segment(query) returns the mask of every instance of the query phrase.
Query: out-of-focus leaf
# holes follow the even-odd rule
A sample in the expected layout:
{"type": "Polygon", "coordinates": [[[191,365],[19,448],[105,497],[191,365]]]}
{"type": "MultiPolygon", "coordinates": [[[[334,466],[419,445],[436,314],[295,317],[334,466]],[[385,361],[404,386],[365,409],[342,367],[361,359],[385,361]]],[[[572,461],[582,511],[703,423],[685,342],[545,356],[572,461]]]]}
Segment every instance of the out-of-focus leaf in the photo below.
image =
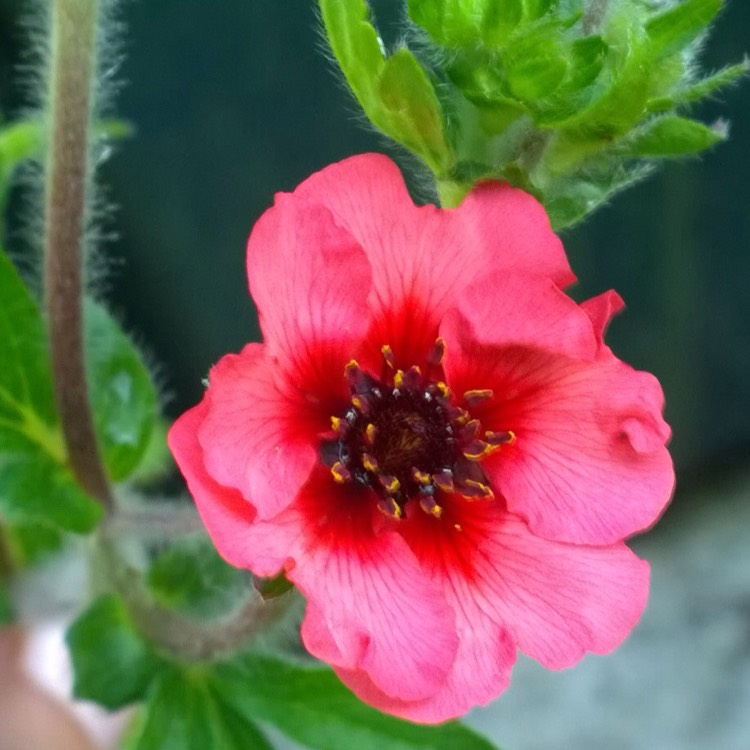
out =
{"type": "Polygon", "coordinates": [[[147,581],[153,595],[160,604],[173,608],[188,615],[202,616],[217,615],[226,610],[243,597],[243,591],[250,584],[247,575],[242,571],[228,565],[218,554],[208,539],[201,537],[183,539],[171,546],[156,559],[148,571],[147,581]]]}
{"type": "Polygon", "coordinates": [[[49,555],[59,551],[65,541],[65,534],[56,527],[47,523],[33,522],[16,522],[11,526],[7,526],[6,531],[9,549],[16,565],[23,567],[36,563],[49,555]]]}
{"type": "Polygon", "coordinates": [[[95,525],[101,514],[101,507],[81,490],[67,466],[64,445],[55,411],[50,368],[44,328],[39,310],[9,259],[0,251],[0,360],[4,364],[0,369],[0,511],[11,527],[15,521],[49,523],[70,531],[87,532],[95,525]]]}
{"type": "Polygon", "coordinates": [[[0,127],[0,208],[4,205],[13,172],[20,163],[39,154],[41,147],[43,130],[40,122],[30,121],[19,121],[0,127]]]}
{"type": "Polygon", "coordinates": [[[204,679],[202,670],[179,669],[173,668],[165,671],[156,681],[146,708],[142,729],[133,746],[137,750],[238,750],[273,750],[271,746],[252,719],[238,714],[216,696],[204,679]]]}
{"type": "Polygon", "coordinates": [[[0,626],[7,624],[13,621],[13,613],[10,601],[4,584],[0,581],[0,626]]]}
{"type": "Polygon", "coordinates": [[[115,709],[143,699],[150,684],[164,664],[149,646],[136,632],[124,604],[115,595],[105,595],[92,604],[70,627],[66,637],[74,667],[74,693],[76,697],[95,701],[110,709],[115,709]]]}
{"type": "Polygon", "coordinates": [[[158,410],[157,394],[149,373],[135,347],[105,309],[88,300],[85,309],[85,327],[87,367],[94,420],[106,467],[111,478],[116,482],[127,478],[138,465],[145,453],[157,424],[158,410]]]}
{"type": "Polygon", "coordinates": [[[271,723],[296,742],[316,750],[384,750],[457,750],[492,750],[493,746],[485,739],[456,721],[437,726],[421,726],[385,715],[365,705],[344,687],[332,671],[321,666],[305,666],[254,653],[247,654],[217,665],[206,675],[214,692],[240,716],[271,723]]]}

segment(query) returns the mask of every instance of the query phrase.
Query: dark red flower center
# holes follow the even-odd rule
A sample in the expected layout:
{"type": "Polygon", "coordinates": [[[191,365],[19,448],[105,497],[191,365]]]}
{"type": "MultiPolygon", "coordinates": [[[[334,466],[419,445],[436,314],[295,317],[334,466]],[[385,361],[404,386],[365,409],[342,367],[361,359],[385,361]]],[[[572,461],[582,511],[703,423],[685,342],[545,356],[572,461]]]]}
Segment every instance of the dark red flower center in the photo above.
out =
{"type": "MultiPolygon", "coordinates": [[[[379,380],[366,372],[352,359],[344,370],[351,394],[351,405],[343,415],[332,417],[332,426],[337,438],[323,446],[322,454],[336,482],[353,484],[373,491],[378,498],[378,507],[390,517],[401,518],[406,502],[417,497],[423,510],[439,518],[442,512],[439,502],[440,493],[456,493],[468,498],[493,498],[493,492],[479,463],[483,458],[514,439],[512,431],[482,433],[480,422],[472,418],[468,408],[494,396],[491,390],[466,391],[463,395],[463,407],[456,404],[447,384],[424,373],[416,365],[405,371],[395,369],[391,348],[385,345],[382,350],[385,364],[379,380]]],[[[428,360],[430,372],[439,369],[446,346],[439,338],[428,360]]]]}

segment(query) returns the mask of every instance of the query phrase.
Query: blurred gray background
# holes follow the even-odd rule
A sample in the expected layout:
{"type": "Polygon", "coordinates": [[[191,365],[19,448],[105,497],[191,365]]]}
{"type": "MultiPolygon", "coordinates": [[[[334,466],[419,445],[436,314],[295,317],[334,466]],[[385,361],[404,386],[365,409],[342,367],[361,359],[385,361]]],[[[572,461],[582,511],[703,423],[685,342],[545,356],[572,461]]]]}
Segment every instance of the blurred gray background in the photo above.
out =
{"type": "MultiPolygon", "coordinates": [[[[750,242],[749,201],[750,85],[747,81],[697,109],[704,120],[731,119],[731,140],[700,159],[671,164],[562,237],[580,282],[574,294],[581,299],[614,286],[626,300],[627,309],[610,327],[609,341],[620,358],[658,375],[665,389],[680,490],[660,529],[635,544],[653,563],[654,588],[649,611],[630,642],[613,657],[592,660],[560,676],[522,664],[509,692],[496,705],[471,717],[509,750],[548,748],[745,749],[750,743],[750,644],[750,561],[746,552],[750,520],[750,242]]],[[[245,278],[244,245],[250,228],[278,190],[290,190],[314,170],[353,153],[384,148],[383,142],[363,125],[322,46],[312,0],[126,0],[118,11],[125,29],[117,115],[135,124],[135,137],[120,144],[102,173],[111,202],[118,207],[111,227],[119,237],[106,246],[112,305],[158,366],[169,397],[167,408],[172,417],[200,399],[202,379],[219,356],[259,337],[245,278]]],[[[732,0],[720,17],[703,53],[704,69],[711,71],[742,58],[750,45],[750,5],[732,0]]],[[[16,21],[24,5],[20,0],[0,0],[0,112],[12,119],[25,99],[12,74],[24,42],[16,21]]],[[[400,2],[384,0],[372,3],[386,41],[396,39],[400,2]]]]}

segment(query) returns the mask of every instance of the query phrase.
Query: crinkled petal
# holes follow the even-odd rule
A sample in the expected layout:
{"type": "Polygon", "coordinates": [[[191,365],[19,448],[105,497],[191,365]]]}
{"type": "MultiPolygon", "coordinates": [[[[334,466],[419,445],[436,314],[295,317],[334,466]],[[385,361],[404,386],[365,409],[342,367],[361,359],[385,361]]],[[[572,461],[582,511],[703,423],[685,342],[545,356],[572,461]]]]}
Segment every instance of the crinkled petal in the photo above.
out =
{"type": "Polygon", "coordinates": [[[373,285],[370,301],[374,322],[368,338],[376,340],[378,349],[385,342],[393,348],[398,366],[406,367],[419,362],[433,344],[441,317],[464,288],[490,268],[507,269],[526,267],[559,283],[567,283],[573,279],[559,239],[552,232],[542,207],[529,195],[501,183],[486,183],[469,196],[458,209],[442,211],[430,205],[417,207],[411,201],[398,168],[384,156],[367,154],[348,159],[328,167],[312,176],[296,189],[294,195],[323,204],[331,210],[338,224],[351,232],[366,253],[372,267],[373,285]]]}
{"type": "Polygon", "coordinates": [[[168,434],[168,444],[185,479],[201,518],[217,550],[232,565],[244,568],[250,567],[250,558],[245,532],[251,525],[256,514],[254,508],[237,490],[223,486],[214,480],[205,469],[203,451],[197,439],[198,432],[208,412],[209,406],[205,398],[198,405],[187,411],[173,424],[168,434]]]}
{"type": "Polygon", "coordinates": [[[583,302],[580,307],[591,319],[594,331],[600,344],[603,344],[603,337],[607,326],[612,317],[624,308],[624,302],[618,293],[613,290],[608,291],[583,302]]]}
{"type": "MultiPolygon", "coordinates": [[[[473,295],[474,304],[462,304],[460,310],[448,314],[440,331],[447,343],[445,365],[447,382],[458,395],[469,389],[491,389],[494,396],[471,412],[487,430],[515,432],[516,440],[484,460],[482,466],[496,491],[503,495],[510,510],[526,519],[533,532],[550,539],[583,544],[610,544],[652,526],[669,501],[674,483],[672,463],[665,445],[670,431],[662,417],[663,397],[659,384],[651,374],[636,371],[620,361],[600,341],[600,330],[615,300],[603,296],[583,310],[571,303],[546,299],[538,281],[527,280],[549,312],[539,314],[540,325],[550,314],[546,335],[525,334],[524,322],[498,324],[499,333],[488,329],[495,310],[491,296],[473,295]]],[[[518,294],[520,316],[535,316],[522,292],[518,294]]],[[[502,311],[504,302],[498,297],[497,305],[502,311]]]]}
{"type": "Polygon", "coordinates": [[[507,631],[477,610],[475,606],[463,607],[458,600],[460,590],[466,590],[465,583],[458,581],[455,588],[449,584],[445,589],[446,599],[456,612],[456,627],[459,639],[459,647],[453,667],[441,687],[432,695],[422,700],[410,701],[396,699],[380,690],[365,673],[333,666],[340,679],[362,700],[390,714],[419,723],[434,724],[461,717],[474,707],[487,705],[508,687],[512,668],[516,660],[516,646],[507,631]]]}
{"type": "Polygon", "coordinates": [[[314,398],[323,398],[342,381],[343,368],[369,326],[368,296],[371,286],[371,271],[367,257],[351,233],[336,223],[330,211],[322,203],[312,204],[288,194],[277,194],[274,206],[263,214],[250,235],[247,251],[247,269],[251,293],[256,304],[263,336],[270,356],[278,360],[288,379],[314,398]]]}
{"type": "Polygon", "coordinates": [[[446,373],[451,378],[451,363],[454,358],[454,345],[479,351],[489,348],[519,346],[560,353],[580,359],[592,360],[600,347],[589,316],[548,278],[517,272],[491,272],[469,286],[445,316],[440,331],[447,344],[446,373]]]}
{"type": "Polygon", "coordinates": [[[550,379],[538,385],[537,392],[520,394],[506,420],[517,434],[516,442],[485,462],[487,474],[506,499],[509,509],[526,518],[532,531],[548,538],[584,544],[610,544],[651,527],[666,506],[674,488],[674,470],[665,442],[669,432],[655,404],[662,402],[660,384],[648,373],[638,372],[609,356],[595,366],[551,361],[533,366],[539,369],[549,369],[550,379]]]}
{"type": "Polygon", "coordinates": [[[301,548],[287,574],[307,598],[308,606],[302,630],[304,643],[312,654],[344,670],[363,673],[387,695],[404,700],[420,699],[435,692],[444,682],[454,660],[458,644],[452,612],[442,597],[439,585],[423,574],[413,554],[400,536],[392,531],[374,532],[367,498],[334,484],[327,472],[321,471],[305,486],[299,503],[309,521],[301,548]]]}
{"type": "Polygon", "coordinates": [[[476,705],[485,705],[495,698],[507,687],[516,655],[516,645],[504,623],[487,615],[480,604],[473,587],[471,566],[476,544],[484,539],[481,534],[468,535],[457,524],[460,519],[451,506],[444,507],[441,519],[424,513],[415,502],[407,508],[407,518],[401,522],[400,531],[417,558],[424,573],[441,587],[446,601],[454,613],[456,630],[459,640],[458,652],[449,674],[439,689],[425,699],[417,701],[398,700],[384,694],[365,675],[337,668],[340,678],[360,697],[388,712],[414,721],[436,723],[460,716],[476,705]]]}
{"type": "Polygon", "coordinates": [[[330,412],[311,402],[298,392],[290,389],[269,359],[264,344],[248,344],[239,355],[225,355],[210,372],[206,414],[198,428],[197,437],[203,451],[205,468],[215,481],[237,490],[254,505],[261,518],[269,518],[288,506],[307,479],[318,459],[318,434],[327,429],[330,412]]]}
{"type": "Polygon", "coordinates": [[[503,512],[496,506],[488,506],[482,514],[475,514],[474,524],[481,525],[484,537],[471,561],[473,577],[469,580],[477,609],[506,627],[521,650],[548,668],[559,669],[573,665],[587,652],[605,654],[617,647],[637,623],[646,605],[649,585],[649,566],[621,543],[601,547],[564,544],[543,539],[532,534],[521,520],[503,512]]]}

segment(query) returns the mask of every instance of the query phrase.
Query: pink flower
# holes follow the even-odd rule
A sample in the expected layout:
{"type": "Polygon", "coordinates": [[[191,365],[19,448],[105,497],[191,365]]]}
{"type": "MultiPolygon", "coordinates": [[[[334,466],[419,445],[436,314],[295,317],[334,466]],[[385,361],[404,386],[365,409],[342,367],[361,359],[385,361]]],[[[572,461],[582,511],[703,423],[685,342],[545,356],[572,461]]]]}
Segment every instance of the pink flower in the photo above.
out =
{"type": "Polygon", "coordinates": [[[204,400],[176,421],[168,440],[215,545],[230,563],[266,577],[284,571],[308,600],[301,634],[309,652],[327,662],[358,696],[384,711],[421,722],[440,722],[494,699],[507,685],[517,648],[553,670],[573,665],[588,651],[601,654],[615,649],[638,621],[647,599],[649,569],[621,540],[652,525],[670,499],[674,470],[664,445],[670,432],[661,415],[663,395],[656,379],[621,362],[602,341],[604,326],[623,303],[613,291],[578,305],[560,289],[574,280],[562,247],[538,202],[523,192],[500,183],[479,185],[455,211],[413,205],[394,163],[379,155],[363,155],[335,164],[310,177],[291,194],[281,194],[256,224],[248,243],[247,270],[265,341],[223,358],[212,368],[204,400]]]}

